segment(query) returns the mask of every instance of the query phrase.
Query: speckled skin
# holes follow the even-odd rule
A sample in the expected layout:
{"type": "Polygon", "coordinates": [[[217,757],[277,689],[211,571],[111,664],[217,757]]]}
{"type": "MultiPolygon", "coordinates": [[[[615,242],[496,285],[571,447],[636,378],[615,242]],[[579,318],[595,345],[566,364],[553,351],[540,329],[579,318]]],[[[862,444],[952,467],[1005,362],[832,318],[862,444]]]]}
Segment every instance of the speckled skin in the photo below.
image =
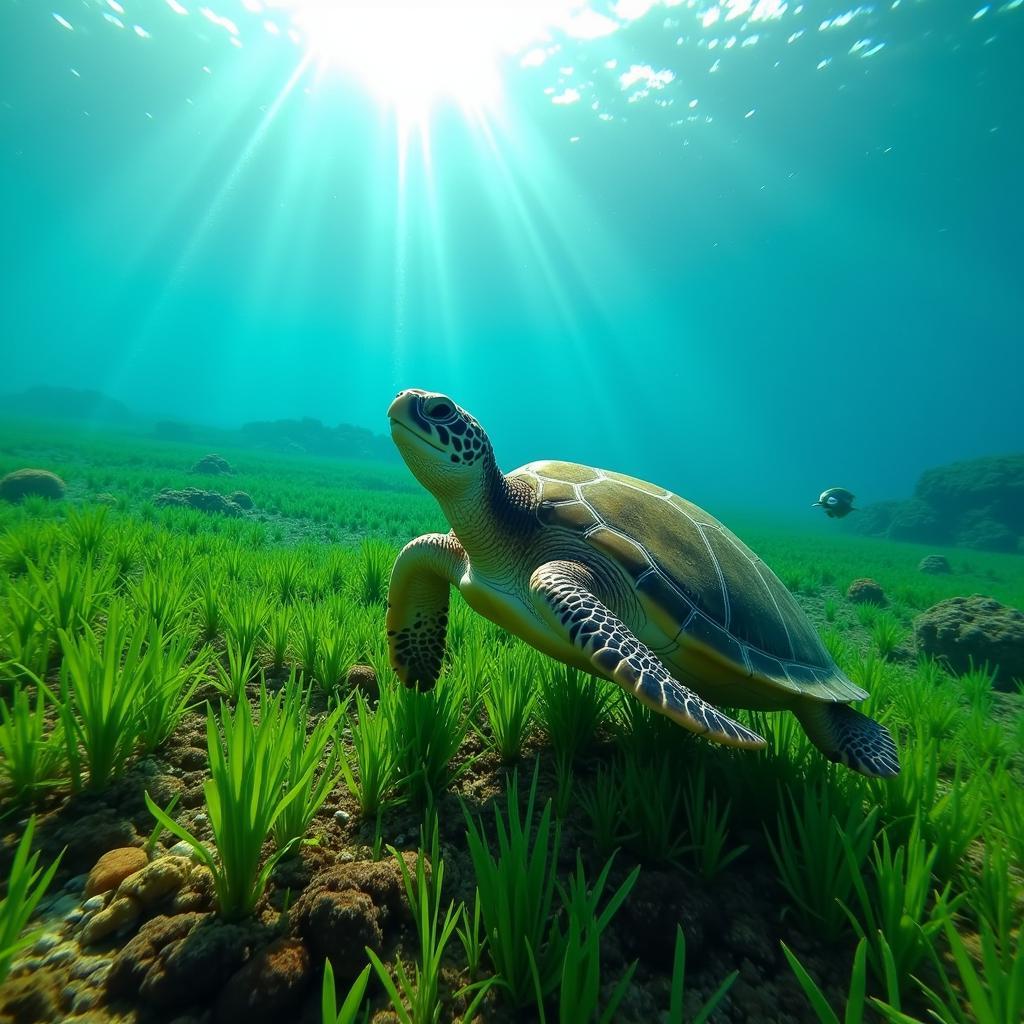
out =
{"type": "Polygon", "coordinates": [[[763,747],[763,739],[713,706],[717,703],[751,709],[794,710],[810,737],[827,755],[869,775],[891,775],[899,771],[895,748],[886,730],[844,705],[868,695],[840,672],[792,595],[760,559],[719,522],[689,501],[644,481],[571,463],[534,462],[506,475],[499,471],[488,439],[477,421],[444,395],[414,390],[400,393],[389,410],[393,439],[415,476],[438,499],[453,532],[420,536],[401,551],[392,574],[387,622],[392,663],[405,685],[429,688],[437,680],[444,652],[449,586],[456,586],[472,608],[552,657],[616,683],[680,725],[717,742],[740,747],[763,747]]]}

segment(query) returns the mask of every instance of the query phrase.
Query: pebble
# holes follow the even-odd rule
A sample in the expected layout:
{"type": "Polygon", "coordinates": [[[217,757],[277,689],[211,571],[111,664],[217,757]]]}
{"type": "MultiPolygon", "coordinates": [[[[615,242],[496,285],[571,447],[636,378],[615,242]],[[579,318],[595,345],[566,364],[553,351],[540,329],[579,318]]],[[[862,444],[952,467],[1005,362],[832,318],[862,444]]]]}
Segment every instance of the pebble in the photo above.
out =
{"type": "Polygon", "coordinates": [[[106,902],[105,894],[98,894],[84,901],[81,906],[83,911],[91,913],[103,909],[106,902]]]}
{"type": "Polygon", "coordinates": [[[80,957],[73,966],[70,973],[71,977],[80,979],[89,977],[101,967],[105,962],[103,958],[99,956],[88,956],[86,957],[80,957]]]}
{"type": "Polygon", "coordinates": [[[195,860],[196,858],[194,848],[187,841],[180,840],[171,847],[167,852],[169,856],[180,856],[195,860]]]}
{"type": "Polygon", "coordinates": [[[194,821],[194,825],[198,827],[199,826],[206,825],[208,821],[208,816],[204,813],[200,813],[195,816],[194,821]]]}
{"type": "Polygon", "coordinates": [[[350,819],[350,813],[344,810],[337,810],[334,815],[336,821],[342,825],[346,824],[350,819]]]}
{"type": "Polygon", "coordinates": [[[53,949],[44,959],[43,964],[49,966],[58,966],[72,960],[79,954],[75,944],[68,942],[60,945],[53,949]]]}
{"type": "Polygon", "coordinates": [[[45,932],[36,939],[31,948],[34,954],[44,954],[55,948],[60,942],[60,937],[50,932],[45,932]]]}
{"type": "Polygon", "coordinates": [[[96,990],[87,988],[78,991],[73,1000],[72,1005],[73,1012],[78,1013],[93,1008],[99,1000],[100,993],[96,990]]]}
{"type": "Polygon", "coordinates": [[[352,862],[356,859],[353,853],[349,851],[343,851],[339,856],[339,861],[343,863],[347,863],[352,862]]]}
{"type": "Polygon", "coordinates": [[[73,877],[63,887],[64,891],[68,893],[81,893],[84,889],[88,875],[82,874],[73,877]]]}
{"type": "Polygon", "coordinates": [[[86,916],[81,910],[76,908],[67,913],[64,917],[64,920],[69,924],[73,925],[78,923],[86,916]]]}
{"type": "Polygon", "coordinates": [[[90,977],[90,984],[98,986],[103,986],[110,971],[112,966],[111,962],[106,962],[96,969],[90,977]]]}
{"type": "Polygon", "coordinates": [[[42,966],[44,962],[42,958],[35,956],[27,956],[17,961],[16,965],[19,970],[27,972],[37,971],[42,966]]]}

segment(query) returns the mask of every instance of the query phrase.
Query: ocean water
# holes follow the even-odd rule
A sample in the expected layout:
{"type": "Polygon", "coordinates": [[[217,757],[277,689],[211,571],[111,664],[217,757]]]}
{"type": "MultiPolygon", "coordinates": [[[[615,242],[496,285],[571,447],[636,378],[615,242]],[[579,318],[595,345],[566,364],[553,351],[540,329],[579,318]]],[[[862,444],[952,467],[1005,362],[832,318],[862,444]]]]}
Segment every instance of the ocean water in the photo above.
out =
{"type": "Polygon", "coordinates": [[[1024,291],[1021,287],[1024,4],[933,0],[857,3],[730,0],[440,4],[217,0],[0,0],[0,190],[4,203],[4,271],[0,278],[1,392],[42,384],[95,388],[147,414],[222,425],[304,415],[386,432],[385,408],[401,387],[446,391],[487,426],[503,468],[548,457],[583,461],[655,480],[711,508],[737,508],[805,519],[820,489],[841,483],[865,501],[908,495],[920,470],[958,458],[1019,450],[1024,291]]]}

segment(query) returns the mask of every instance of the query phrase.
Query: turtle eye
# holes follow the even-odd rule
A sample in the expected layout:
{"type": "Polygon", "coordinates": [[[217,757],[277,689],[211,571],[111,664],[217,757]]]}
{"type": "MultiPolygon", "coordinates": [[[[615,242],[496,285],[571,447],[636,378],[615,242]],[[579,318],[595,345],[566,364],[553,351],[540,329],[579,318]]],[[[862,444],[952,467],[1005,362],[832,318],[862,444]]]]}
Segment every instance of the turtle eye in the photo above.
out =
{"type": "Polygon", "coordinates": [[[440,400],[427,406],[424,411],[429,418],[436,420],[443,420],[451,416],[453,411],[452,406],[444,400],[440,400]]]}

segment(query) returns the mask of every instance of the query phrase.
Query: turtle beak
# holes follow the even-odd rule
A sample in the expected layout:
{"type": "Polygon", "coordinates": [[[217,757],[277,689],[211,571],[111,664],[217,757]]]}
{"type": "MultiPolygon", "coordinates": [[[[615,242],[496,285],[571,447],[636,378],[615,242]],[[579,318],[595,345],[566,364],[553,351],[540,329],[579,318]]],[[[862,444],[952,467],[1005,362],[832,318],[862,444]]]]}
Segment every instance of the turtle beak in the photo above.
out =
{"type": "Polygon", "coordinates": [[[822,502],[818,501],[809,506],[813,508],[818,507],[823,507],[823,506],[822,502]]]}
{"type": "Polygon", "coordinates": [[[410,405],[415,401],[416,393],[414,390],[408,389],[399,393],[390,405],[387,411],[387,415],[390,420],[403,420],[408,419],[408,410],[410,405]]]}

